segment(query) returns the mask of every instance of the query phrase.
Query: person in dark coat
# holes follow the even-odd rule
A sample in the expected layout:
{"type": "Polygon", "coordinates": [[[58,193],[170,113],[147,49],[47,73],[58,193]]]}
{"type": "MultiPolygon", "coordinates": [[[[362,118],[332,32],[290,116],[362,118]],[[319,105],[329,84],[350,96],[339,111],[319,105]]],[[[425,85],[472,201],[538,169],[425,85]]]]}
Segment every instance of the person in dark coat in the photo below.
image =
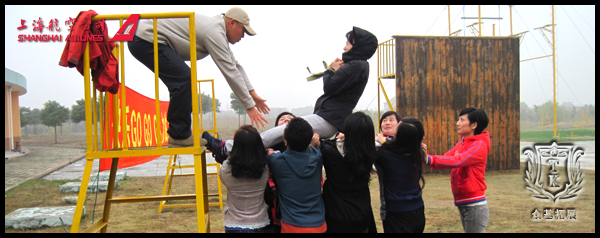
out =
{"type": "Polygon", "coordinates": [[[321,151],[327,178],[323,187],[323,199],[325,206],[325,217],[328,227],[327,233],[359,233],[376,232],[371,204],[369,184],[370,176],[373,171],[372,167],[377,155],[374,139],[374,130],[373,123],[370,117],[361,112],[356,112],[346,118],[343,129],[344,135],[332,139],[324,140],[321,146],[321,151]]]}
{"type": "Polygon", "coordinates": [[[376,163],[378,169],[383,169],[383,176],[378,179],[383,182],[385,205],[385,220],[382,216],[384,233],[422,233],[426,224],[424,208],[424,203],[422,197],[422,189],[425,185],[425,181],[422,175],[424,153],[421,146],[424,134],[422,123],[413,118],[403,118],[397,128],[396,134],[393,140],[385,142],[378,151],[379,156],[376,163]]]}

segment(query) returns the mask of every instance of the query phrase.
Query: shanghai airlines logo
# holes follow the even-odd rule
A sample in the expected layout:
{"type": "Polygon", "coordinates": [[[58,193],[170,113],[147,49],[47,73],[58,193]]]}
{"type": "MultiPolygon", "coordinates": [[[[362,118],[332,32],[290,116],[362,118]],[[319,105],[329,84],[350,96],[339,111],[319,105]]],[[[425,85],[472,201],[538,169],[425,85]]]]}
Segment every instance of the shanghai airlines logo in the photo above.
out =
{"type": "Polygon", "coordinates": [[[550,144],[534,144],[535,152],[530,148],[526,148],[523,153],[527,156],[527,168],[525,172],[526,189],[530,191],[532,197],[542,200],[549,200],[556,204],[561,199],[568,199],[575,198],[581,192],[583,179],[583,174],[580,168],[579,158],[585,153],[581,148],[576,148],[571,144],[559,144],[553,142],[550,144]]]}

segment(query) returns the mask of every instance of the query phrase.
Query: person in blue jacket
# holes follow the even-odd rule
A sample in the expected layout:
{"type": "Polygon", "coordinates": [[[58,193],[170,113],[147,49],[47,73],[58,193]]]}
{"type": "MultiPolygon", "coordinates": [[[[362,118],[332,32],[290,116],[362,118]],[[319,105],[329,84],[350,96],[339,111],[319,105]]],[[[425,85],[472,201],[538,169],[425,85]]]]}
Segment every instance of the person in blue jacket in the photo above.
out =
{"type": "Polygon", "coordinates": [[[301,118],[294,118],[287,123],[284,132],[284,142],[288,149],[282,153],[269,149],[268,164],[271,172],[277,183],[281,214],[281,233],[322,233],[326,232],[327,228],[325,221],[325,210],[321,192],[322,165],[323,167],[322,155],[319,149],[308,145],[313,141],[319,141],[313,138],[313,130],[309,123],[305,120],[301,118]]]}

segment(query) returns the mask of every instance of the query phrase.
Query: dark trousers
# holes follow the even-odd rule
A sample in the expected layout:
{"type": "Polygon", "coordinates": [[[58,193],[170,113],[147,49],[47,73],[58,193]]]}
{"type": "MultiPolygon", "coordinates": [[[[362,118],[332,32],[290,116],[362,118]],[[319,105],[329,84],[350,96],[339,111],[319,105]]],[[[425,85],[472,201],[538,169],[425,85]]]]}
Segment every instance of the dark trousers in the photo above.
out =
{"type": "MultiPolygon", "coordinates": [[[[192,110],[191,87],[191,76],[190,67],[178,56],[176,52],[166,45],[162,44],[158,44],[159,77],[163,83],[167,86],[170,94],[170,102],[167,115],[167,119],[169,126],[167,132],[173,139],[185,139],[191,136],[191,114],[192,110]]],[[[154,56],[153,43],[148,42],[134,35],[133,41],[128,41],[128,48],[132,55],[139,61],[154,72],[154,56]]]]}
{"type": "Polygon", "coordinates": [[[403,212],[391,212],[387,211],[385,220],[383,222],[384,233],[423,233],[426,221],[424,211],[424,206],[420,208],[413,211],[403,212]]]}

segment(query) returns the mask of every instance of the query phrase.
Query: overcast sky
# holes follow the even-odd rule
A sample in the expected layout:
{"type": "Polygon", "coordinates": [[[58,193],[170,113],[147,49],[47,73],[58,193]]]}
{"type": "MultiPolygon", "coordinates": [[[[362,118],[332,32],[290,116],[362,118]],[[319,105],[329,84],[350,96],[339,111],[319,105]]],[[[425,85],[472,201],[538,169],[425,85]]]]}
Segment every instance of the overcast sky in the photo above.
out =
{"type": "MultiPolygon", "coordinates": [[[[307,83],[308,65],[314,73],[323,70],[321,61],[330,62],[337,57],[341,57],[345,43],[345,33],[357,26],[374,33],[380,42],[391,39],[393,35],[419,35],[448,36],[448,14],[446,5],[434,6],[240,6],[250,15],[250,24],[258,35],[247,36],[231,47],[236,58],[244,68],[258,94],[265,99],[270,107],[284,107],[290,109],[312,105],[322,93],[322,79],[307,83]]],[[[46,101],[55,100],[69,108],[79,99],[84,97],[82,77],[75,68],[66,68],[58,65],[68,32],[64,22],[70,17],[75,18],[80,11],[92,9],[101,14],[123,14],[186,11],[192,11],[206,15],[215,15],[226,12],[231,6],[103,6],[5,6],[5,67],[22,74],[27,80],[27,93],[19,98],[21,106],[41,109],[46,101]],[[18,34],[34,34],[31,24],[40,17],[47,27],[52,19],[58,19],[61,32],[45,30],[41,34],[61,34],[64,42],[18,42],[18,34]],[[23,19],[28,27],[20,31],[16,29],[23,19]]],[[[585,104],[595,104],[595,6],[555,6],[557,57],[557,102],[571,102],[577,106],[585,104]]],[[[532,29],[551,23],[551,6],[515,6],[513,10],[513,34],[529,30],[520,46],[520,60],[552,54],[552,50],[538,31],[532,29]]],[[[552,98],[552,63],[550,57],[520,63],[520,99],[530,105],[539,105],[552,98]]],[[[127,86],[147,96],[154,97],[154,74],[137,60],[125,49],[125,77],[127,86]]],[[[198,79],[214,78],[216,97],[222,101],[221,110],[229,108],[231,90],[219,70],[209,56],[198,61],[198,79]]],[[[496,35],[506,36],[510,34],[510,18],[508,5],[482,6],[482,17],[502,17],[504,20],[483,20],[482,31],[485,36],[492,36],[492,24],[496,24],[496,35]]],[[[472,35],[465,27],[478,20],[462,20],[461,17],[477,17],[477,6],[451,5],[452,31],[463,29],[460,35],[472,35]]],[[[371,68],[369,83],[356,109],[377,109],[376,97],[377,61],[375,56],[369,60],[371,68]]],[[[388,95],[395,95],[394,80],[383,80],[388,95]]],[[[113,36],[118,29],[118,21],[108,21],[109,36],[113,36]]],[[[168,100],[168,92],[165,86],[160,82],[160,100],[168,100]]],[[[210,92],[208,84],[202,84],[203,91],[210,92]]]]}

